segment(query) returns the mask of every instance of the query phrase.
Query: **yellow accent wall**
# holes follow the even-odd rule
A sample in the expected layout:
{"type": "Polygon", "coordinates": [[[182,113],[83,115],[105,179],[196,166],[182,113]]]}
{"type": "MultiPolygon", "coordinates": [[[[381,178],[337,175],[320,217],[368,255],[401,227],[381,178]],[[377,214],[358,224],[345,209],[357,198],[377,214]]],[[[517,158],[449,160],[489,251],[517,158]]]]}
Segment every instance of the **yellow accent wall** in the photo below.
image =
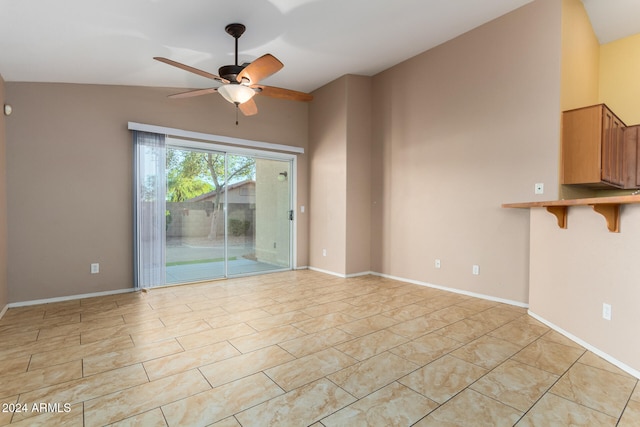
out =
{"type": "Polygon", "coordinates": [[[561,86],[561,111],[605,102],[627,125],[640,124],[640,34],[635,35],[602,45],[598,41],[585,8],[580,0],[562,0],[562,43],[561,86]]]}
{"type": "Polygon", "coordinates": [[[640,124],[640,33],[616,41],[601,45],[600,50],[600,77],[599,102],[605,102],[627,125],[640,124]]]}
{"type": "Polygon", "coordinates": [[[580,0],[563,0],[562,7],[562,37],[561,90],[561,111],[573,109],[598,103],[599,69],[599,43],[592,28],[588,15],[580,0]]]}
{"type": "MultiPolygon", "coordinates": [[[[599,79],[600,46],[585,8],[580,0],[562,0],[562,8],[561,29],[562,33],[561,46],[561,72],[560,105],[562,111],[578,108],[598,103],[599,79]]],[[[571,198],[594,197],[596,193],[592,190],[573,186],[559,185],[559,198],[571,198]]],[[[561,136],[557,135],[559,141],[561,136]]]]}

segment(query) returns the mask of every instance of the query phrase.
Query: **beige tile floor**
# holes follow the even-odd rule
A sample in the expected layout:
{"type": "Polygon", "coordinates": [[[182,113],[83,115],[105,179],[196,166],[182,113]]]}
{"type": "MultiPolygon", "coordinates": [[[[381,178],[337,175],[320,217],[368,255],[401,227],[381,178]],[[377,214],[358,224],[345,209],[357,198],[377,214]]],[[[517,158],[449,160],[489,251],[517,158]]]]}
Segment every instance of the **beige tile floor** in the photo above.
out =
{"type": "Polygon", "coordinates": [[[634,378],[528,316],[525,309],[372,276],[344,279],[309,271],[294,271],[200,284],[161,288],[155,290],[10,309],[0,321],[0,425],[33,426],[69,425],[74,426],[298,426],[567,426],[640,426],[640,386],[634,378]]]}

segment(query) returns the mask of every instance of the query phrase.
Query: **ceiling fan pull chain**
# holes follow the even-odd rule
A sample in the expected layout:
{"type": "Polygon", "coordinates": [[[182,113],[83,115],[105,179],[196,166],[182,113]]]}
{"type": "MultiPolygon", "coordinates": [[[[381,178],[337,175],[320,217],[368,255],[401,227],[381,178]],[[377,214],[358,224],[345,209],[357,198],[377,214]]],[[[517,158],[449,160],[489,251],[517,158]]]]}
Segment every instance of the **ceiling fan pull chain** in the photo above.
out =
{"type": "Polygon", "coordinates": [[[237,103],[235,103],[236,109],[236,125],[237,127],[239,122],[238,119],[239,115],[238,112],[239,108],[239,104],[237,103]]]}

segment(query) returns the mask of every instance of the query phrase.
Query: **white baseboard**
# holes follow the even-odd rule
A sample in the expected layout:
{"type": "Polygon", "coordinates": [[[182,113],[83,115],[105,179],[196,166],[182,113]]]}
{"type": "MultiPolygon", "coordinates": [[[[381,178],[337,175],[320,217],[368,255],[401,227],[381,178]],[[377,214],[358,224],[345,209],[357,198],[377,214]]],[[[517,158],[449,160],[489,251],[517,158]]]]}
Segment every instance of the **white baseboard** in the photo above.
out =
{"type": "Polygon", "coordinates": [[[132,288],[127,288],[129,289],[124,289],[91,293],[84,294],[80,294],[68,296],[43,299],[20,302],[13,303],[9,303],[7,307],[9,308],[20,307],[43,304],[66,301],[80,299],[102,296],[118,294],[125,293],[134,292],[138,289],[132,288]]]}
{"type": "Polygon", "coordinates": [[[328,270],[320,269],[315,267],[309,266],[308,269],[314,271],[330,275],[335,276],[342,278],[346,278],[346,275],[339,273],[333,272],[328,270]]]}
{"type": "Polygon", "coordinates": [[[501,298],[483,294],[437,285],[430,283],[380,273],[371,271],[349,274],[338,273],[310,266],[308,269],[314,271],[339,277],[344,278],[350,278],[368,275],[372,275],[399,281],[437,289],[473,297],[497,302],[519,307],[524,308],[528,308],[528,304],[522,302],[511,300],[501,298]]]}
{"type": "Polygon", "coordinates": [[[366,271],[362,272],[346,274],[333,272],[328,270],[321,269],[314,267],[308,266],[310,267],[306,267],[307,269],[318,272],[335,276],[342,278],[351,278],[369,275],[375,274],[370,271],[366,271]]]}
{"type": "Polygon", "coordinates": [[[2,309],[1,311],[0,309],[0,319],[2,319],[2,318],[8,309],[9,307],[8,303],[7,305],[5,305],[2,309]]]}
{"type": "Polygon", "coordinates": [[[528,314],[537,320],[559,333],[590,351],[633,376],[640,379],[640,371],[637,370],[627,365],[588,343],[561,328],[529,310],[528,309],[528,314]]]}
{"type": "Polygon", "coordinates": [[[370,271],[366,271],[364,272],[354,273],[348,274],[344,277],[349,278],[351,278],[364,276],[369,275],[376,275],[372,272],[370,271]]]}
{"type": "Polygon", "coordinates": [[[430,283],[384,274],[375,272],[370,272],[369,274],[394,280],[428,287],[464,295],[487,300],[525,308],[530,306],[526,303],[501,298],[483,294],[471,292],[454,288],[437,285],[430,283]]]}

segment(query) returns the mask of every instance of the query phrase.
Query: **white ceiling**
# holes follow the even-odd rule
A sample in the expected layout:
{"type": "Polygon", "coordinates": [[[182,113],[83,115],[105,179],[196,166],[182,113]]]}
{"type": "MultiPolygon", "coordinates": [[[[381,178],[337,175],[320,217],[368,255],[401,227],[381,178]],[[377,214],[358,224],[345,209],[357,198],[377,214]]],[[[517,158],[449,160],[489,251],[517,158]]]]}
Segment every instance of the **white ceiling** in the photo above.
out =
{"type": "MultiPolygon", "coordinates": [[[[247,32],[239,39],[240,63],[249,62],[265,53],[274,54],[286,67],[263,83],[303,91],[311,91],[347,73],[372,75],[532,1],[529,0],[164,0],[0,0],[0,74],[7,81],[90,83],[195,88],[215,86],[211,81],[153,60],[152,56],[163,56],[217,74],[219,66],[233,63],[234,40],[223,30],[228,23],[239,22],[247,25],[247,32]]],[[[599,39],[603,43],[640,32],[640,0],[583,0],[599,39]]]]}

